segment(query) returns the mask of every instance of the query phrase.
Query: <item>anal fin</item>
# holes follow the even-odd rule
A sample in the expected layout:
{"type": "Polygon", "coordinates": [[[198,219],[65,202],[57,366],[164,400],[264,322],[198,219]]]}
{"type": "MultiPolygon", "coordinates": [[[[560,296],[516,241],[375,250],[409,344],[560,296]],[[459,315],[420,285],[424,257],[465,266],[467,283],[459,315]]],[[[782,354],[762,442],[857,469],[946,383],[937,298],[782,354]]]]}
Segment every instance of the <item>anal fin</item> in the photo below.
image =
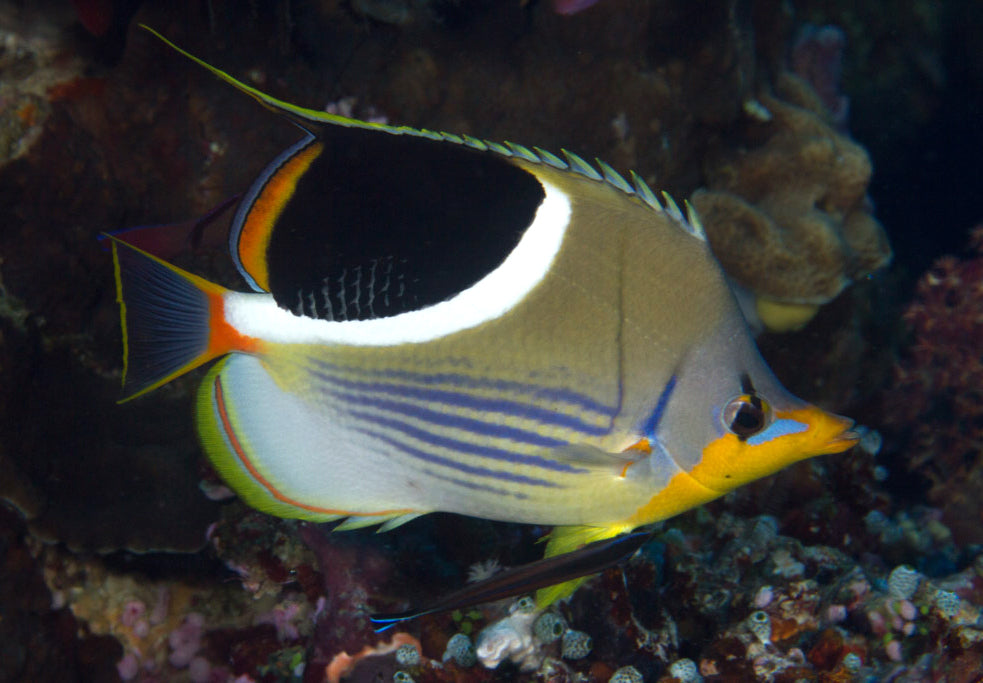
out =
{"type": "Polygon", "coordinates": [[[413,512],[409,513],[401,513],[390,516],[369,515],[361,516],[350,516],[331,530],[334,531],[345,531],[359,529],[377,525],[381,525],[377,531],[380,532],[387,532],[400,526],[427,513],[423,512],[413,512]]]}
{"type": "MultiPolygon", "coordinates": [[[[549,536],[544,557],[548,558],[577,551],[586,545],[614,537],[630,530],[619,525],[602,527],[578,525],[555,527],[549,536]]],[[[536,599],[537,607],[544,608],[557,601],[569,597],[586,581],[591,577],[589,575],[576,578],[540,589],[536,593],[536,599]]]]}

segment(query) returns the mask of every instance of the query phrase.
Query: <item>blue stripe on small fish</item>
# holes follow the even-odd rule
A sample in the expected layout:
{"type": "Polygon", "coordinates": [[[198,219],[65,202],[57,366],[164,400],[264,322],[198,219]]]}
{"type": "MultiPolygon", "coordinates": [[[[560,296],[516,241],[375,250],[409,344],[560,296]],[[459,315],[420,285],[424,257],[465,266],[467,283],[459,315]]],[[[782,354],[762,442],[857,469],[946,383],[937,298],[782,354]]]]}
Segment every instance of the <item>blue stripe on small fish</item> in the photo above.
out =
{"type": "Polygon", "coordinates": [[[760,445],[779,437],[806,431],[809,428],[807,424],[795,420],[787,419],[778,419],[766,429],[748,438],[746,442],[753,446],[760,445]]]}
{"type": "Polygon", "coordinates": [[[468,474],[524,484],[554,488],[559,487],[557,483],[551,481],[508,472],[489,469],[465,464],[458,461],[413,447],[385,435],[364,429],[356,430],[383,442],[409,455],[426,462],[452,468],[468,474]]]}
{"type": "MultiPolygon", "coordinates": [[[[553,471],[571,473],[587,473],[587,470],[539,456],[521,454],[503,449],[477,444],[436,434],[404,422],[375,414],[349,409],[348,413],[354,417],[373,424],[381,425],[404,434],[420,441],[439,447],[510,463],[534,466],[553,471]]],[[[565,442],[556,442],[556,446],[565,445],[565,442]]]]}
{"type": "Polygon", "coordinates": [[[661,393],[657,401],[655,408],[644,424],[641,431],[643,435],[651,440],[655,440],[655,433],[676,384],[676,377],[674,374],[666,384],[661,393]]]}
{"type": "Polygon", "coordinates": [[[560,413],[537,406],[504,399],[482,397],[460,392],[414,386],[400,385],[378,382],[367,382],[334,377],[317,371],[311,371],[313,375],[327,382],[353,390],[379,394],[382,393],[407,399],[441,404],[483,412],[496,413],[530,420],[567,429],[591,436],[605,436],[610,430],[610,426],[600,426],[587,423],[575,416],[560,413]]]}

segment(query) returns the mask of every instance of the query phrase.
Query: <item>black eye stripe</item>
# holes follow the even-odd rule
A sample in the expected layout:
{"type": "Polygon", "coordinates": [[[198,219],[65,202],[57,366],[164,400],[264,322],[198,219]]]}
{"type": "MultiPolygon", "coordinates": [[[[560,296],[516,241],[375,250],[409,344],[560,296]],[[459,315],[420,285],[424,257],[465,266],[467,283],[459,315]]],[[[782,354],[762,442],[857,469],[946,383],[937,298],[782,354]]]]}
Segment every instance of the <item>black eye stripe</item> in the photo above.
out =
{"type": "Polygon", "coordinates": [[[746,373],[742,373],[740,377],[740,381],[743,394],[744,393],[752,396],[756,394],[754,387],[749,375],[746,373]]]}

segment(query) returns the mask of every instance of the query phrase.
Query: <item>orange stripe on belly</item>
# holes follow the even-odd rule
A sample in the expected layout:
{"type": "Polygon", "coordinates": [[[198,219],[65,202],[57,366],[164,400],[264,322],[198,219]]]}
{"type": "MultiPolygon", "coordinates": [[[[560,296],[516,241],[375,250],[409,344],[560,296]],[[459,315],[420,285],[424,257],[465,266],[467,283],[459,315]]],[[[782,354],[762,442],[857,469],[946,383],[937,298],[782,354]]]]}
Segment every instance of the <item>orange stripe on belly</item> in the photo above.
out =
{"type": "Polygon", "coordinates": [[[222,426],[234,452],[242,465],[259,484],[267,490],[269,494],[279,501],[292,506],[312,512],[321,514],[367,516],[390,516],[413,512],[409,509],[401,509],[376,512],[355,512],[309,505],[295,500],[278,491],[256,468],[250,460],[234,432],[226,407],[220,377],[216,376],[214,383],[215,387],[215,400],[222,426]]]}

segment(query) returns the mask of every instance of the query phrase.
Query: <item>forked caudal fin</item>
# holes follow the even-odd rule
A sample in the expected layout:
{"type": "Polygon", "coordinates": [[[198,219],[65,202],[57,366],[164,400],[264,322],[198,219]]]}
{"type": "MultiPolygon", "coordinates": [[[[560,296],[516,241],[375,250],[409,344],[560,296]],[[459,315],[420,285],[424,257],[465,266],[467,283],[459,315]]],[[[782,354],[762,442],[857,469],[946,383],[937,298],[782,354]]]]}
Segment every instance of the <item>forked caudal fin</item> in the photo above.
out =
{"type": "Polygon", "coordinates": [[[109,234],[111,241],[117,290],[123,335],[124,365],[123,377],[124,401],[140,396],[213,359],[236,350],[253,351],[257,340],[239,334],[224,318],[224,297],[228,290],[174,266],[109,234]]]}

